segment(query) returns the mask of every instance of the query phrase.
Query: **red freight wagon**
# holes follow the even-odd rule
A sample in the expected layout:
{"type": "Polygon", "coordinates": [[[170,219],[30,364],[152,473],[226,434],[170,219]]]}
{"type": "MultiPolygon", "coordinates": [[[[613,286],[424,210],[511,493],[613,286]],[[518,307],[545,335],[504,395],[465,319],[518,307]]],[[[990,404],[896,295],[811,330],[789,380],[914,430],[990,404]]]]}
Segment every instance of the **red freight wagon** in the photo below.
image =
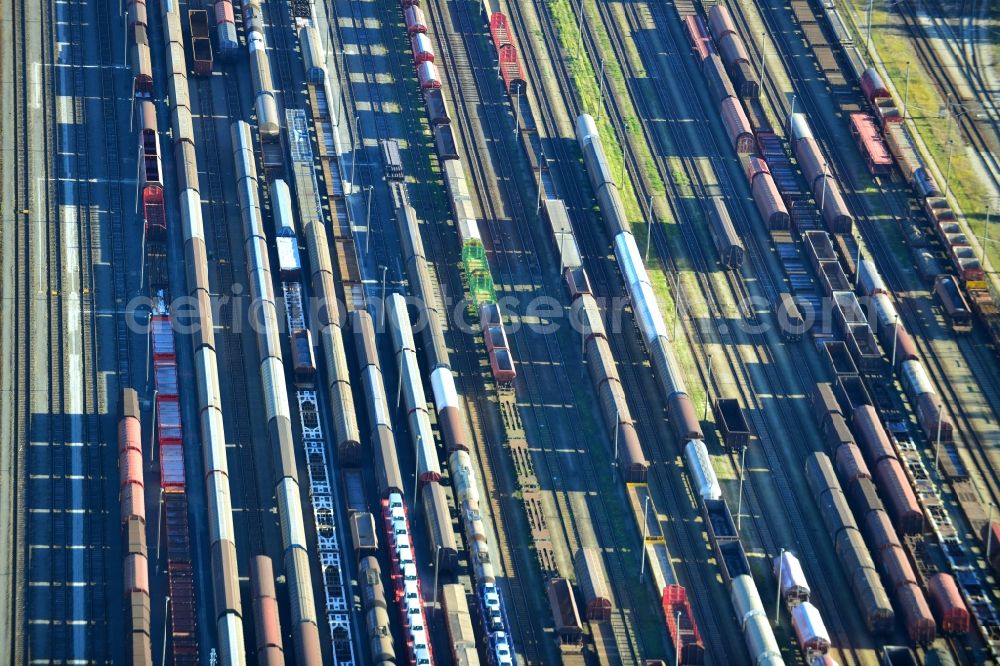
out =
{"type": "Polygon", "coordinates": [[[509,350],[505,348],[499,348],[492,350],[489,354],[492,373],[500,385],[508,385],[513,382],[516,377],[516,372],[513,359],[509,350]]]}
{"type": "Polygon", "coordinates": [[[434,62],[435,56],[430,38],[424,33],[416,33],[411,38],[411,47],[416,64],[423,62],[434,62]]]}
{"type": "Polygon", "coordinates": [[[940,624],[942,632],[952,634],[963,634],[968,632],[970,627],[970,614],[952,576],[946,573],[939,573],[929,578],[927,587],[933,609],[940,624]]]}
{"type": "Polygon", "coordinates": [[[867,166],[872,175],[879,176],[889,173],[892,166],[892,158],[870,116],[862,111],[850,115],[851,132],[865,158],[867,166]]]}
{"type": "Polygon", "coordinates": [[[510,37],[510,31],[507,17],[501,12],[494,12],[490,18],[490,27],[495,49],[499,52],[502,47],[506,45],[512,45],[513,43],[510,37]]]}
{"type": "Polygon", "coordinates": [[[166,221],[164,201],[164,195],[162,187],[144,187],[143,192],[143,213],[147,236],[149,240],[159,240],[165,234],[166,226],[166,221]]]}
{"type": "Polygon", "coordinates": [[[679,652],[679,663],[695,665],[704,663],[705,649],[685,588],[679,585],[670,585],[663,589],[662,602],[662,607],[668,630],[675,650],[679,652]]]}
{"type": "Polygon", "coordinates": [[[150,323],[152,340],[151,344],[154,358],[174,358],[175,354],[174,338],[169,316],[153,316],[150,323]]]}
{"type": "Polygon", "coordinates": [[[170,397],[158,396],[156,401],[157,415],[158,438],[159,444],[180,444],[182,439],[182,424],[179,403],[176,397],[170,397]]]}
{"type": "Polygon", "coordinates": [[[167,360],[158,360],[154,362],[154,372],[155,386],[158,397],[177,397],[179,394],[177,370],[177,366],[174,362],[167,360]]]}
{"type": "Polygon", "coordinates": [[[186,484],[184,462],[183,448],[181,444],[161,443],[160,448],[160,461],[161,485],[165,490],[172,489],[184,489],[186,484]]]}
{"type": "Polygon", "coordinates": [[[404,10],[404,18],[408,33],[412,35],[418,33],[427,33],[427,23],[424,14],[420,7],[414,5],[404,10]]]}
{"type": "Polygon", "coordinates": [[[693,49],[699,62],[705,59],[711,54],[717,53],[714,44],[708,35],[707,30],[701,17],[694,15],[688,15],[684,20],[688,35],[692,43],[693,49]]]}
{"type": "Polygon", "coordinates": [[[508,93],[512,95],[523,94],[526,84],[516,48],[512,45],[505,45],[498,50],[498,56],[501,75],[508,93]]]}
{"type": "Polygon", "coordinates": [[[756,143],[749,121],[740,103],[733,96],[722,100],[720,107],[720,113],[731,143],[736,152],[742,154],[749,154],[755,151],[756,143]]]}

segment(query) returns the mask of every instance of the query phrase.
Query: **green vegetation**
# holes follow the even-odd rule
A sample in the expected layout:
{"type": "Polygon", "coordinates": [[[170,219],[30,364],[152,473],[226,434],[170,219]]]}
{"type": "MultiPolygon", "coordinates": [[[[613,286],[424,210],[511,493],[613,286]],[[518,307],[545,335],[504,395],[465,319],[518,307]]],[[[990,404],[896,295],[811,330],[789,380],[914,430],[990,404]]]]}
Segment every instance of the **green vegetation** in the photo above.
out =
{"type": "MultiPolygon", "coordinates": [[[[601,106],[602,92],[598,75],[602,62],[592,63],[582,45],[575,5],[568,0],[549,0],[548,5],[559,36],[560,43],[567,56],[566,61],[584,110],[595,117],[612,174],[622,174],[622,137],[618,135],[601,106]]],[[[602,23],[594,0],[584,0],[585,19],[594,28],[605,71],[610,84],[603,92],[605,96],[614,96],[621,106],[627,134],[633,137],[642,137],[641,123],[632,105],[621,66],[614,54],[608,35],[602,23]]],[[[631,149],[636,151],[637,161],[645,167],[644,174],[652,192],[657,196],[665,191],[646,142],[629,141],[631,149]]],[[[643,219],[642,211],[632,184],[626,178],[622,190],[622,197],[628,219],[634,224],[643,219]]]]}
{"type": "MultiPolygon", "coordinates": [[[[983,239],[985,230],[988,189],[977,174],[958,127],[952,126],[948,119],[938,115],[947,103],[928,74],[922,67],[912,40],[902,19],[894,10],[876,7],[872,14],[871,48],[877,52],[889,76],[902,95],[906,79],[907,62],[910,62],[907,112],[942,174],[946,175],[949,158],[948,138],[954,139],[950,180],[950,190],[976,236],[983,239]]],[[[845,0],[853,15],[860,46],[864,49],[865,29],[864,25],[868,4],[865,0],[845,0]]],[[[992,266],[1000,266],[1000,245],[990,242],[987,252],[992,266]]],[[[997,227],[1000,210],[991,217],[990,238],[1000,238],[1000,231],[997,227]]]]}

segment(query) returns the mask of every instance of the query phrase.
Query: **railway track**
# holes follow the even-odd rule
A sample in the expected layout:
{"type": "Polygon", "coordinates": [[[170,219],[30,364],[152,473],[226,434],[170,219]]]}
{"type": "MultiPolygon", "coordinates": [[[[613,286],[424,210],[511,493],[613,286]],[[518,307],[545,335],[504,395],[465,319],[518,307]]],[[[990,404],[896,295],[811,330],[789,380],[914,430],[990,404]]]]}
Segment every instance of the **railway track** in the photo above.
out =
{"type": "MultiPolygon", "coordinates": [[[[798,372],[792,377],[782,377],[776,369],[781,362],[759,336],[734,336],[734,328],[759,326],[756,310],[743,304],[751,303],[749,290],[738,273],[726,271],[725,283],[739,307],[742,320],[734,325],[724,324],[714,329],[691,324],[687,338],[702,362],[698,364],[704,384],[712,391],[706,371],[711,362],[705,350],[708,343],[720,343],[761,444],[760,449],[766,461],[804,564],[827,612],[825,618],[835,643],[855,663],[862,663],[852,646],[852,636],[839,614],[829,612],[837,606],[829,581],[821,574],[825,569],[811,543],[802,512],[785,470],[784,456],[776,439],[799,428],[800,419],[787,405],[785,398],[804,393],[814,380],[798,372]],[[773,414],[755,388],[751,363],[760,368],[778,399],[773,400],[781,419],[765,419],[765,413],[773,414]],[[755,357],[748,362],[738,346],[753,343],[755,357]],[[785,388],[788,378],[803,385],[785,388]]],[[[676,216],[702,292],[711,297],[709,317],[725,317],[727,300],[718,283],[709,276],[716,264],[707,257],[691,219],[677,214],[682,195],[662,158],[655,157],[661,173],[674,195],[676,216]]],[[[762,252],[744,209],[739,205],[731,207],[733,221],[744,241],[753,271],[750,276],[756,279],[768,302],[773,304],[777,289],[762,258],[762,252]]],[[[738,195],[725,169],[716,167],[714,175],[689,156],[681,159],[687,180],[693,184],[695,198],[711,196],[719,190],[731,202],[738,201],[738,195]]],[[[744,490],[755,530],[768,557],[778,556],[783,540],[763,517],[768,513],[758,494],[767,492],[749,475],[744,490]]],[[[702,136],[710,148],[713,165],[721,165],[730,148],[721,148],[706,120],[711,114],[699,108],[694,110],[695,117],[701,118],[702,136]]],[[[672,117],[667,124],[678,155],[688,156],[703,154],[692,143],[690,135],[678,130],[680,117],[672,117]]],[[[637,79],[626,52],[621,31],[611,31],[611,41],[619,61],[627,69],[626,84],[637,79]]],[[[696,85],[682,67],[677,67],[675,80],[684,82],[684,98],[697,101],[696,85]]],[[[653,241],[662,260],[677,272],[663,233],[655,233],[653,241]]],[[[636,7],[631,6],[626,11],[630,29],[637,35],[646,27],[636,7]]],[[[637,46],[645,62],[651,65],[657,61],[644,39],[638,39],[637,46]]],[[[645,137],[650,146],[656,145],[645,114],[638,113],[645,137]]],[[[674,108],[665,88],[656,86],[664,110],[674,108]]],[[[605,26],[617,26],[616,18],[604,9],[605,26]]],[[[620,131],[624,130],[621,110],[613,103],[620,131]]],[[[733,467],[739,472],[739,455],[730,455],[733,467]]],[[[716,375],[715,395],[720,395],[722,388],[716,375]]],[[[671,51],[681,54],[686,50],[683,45],[671,51]]],[[[591,45],[597,41],[591,34],[591,45]]]]}
{"type": "MultiPolygon", "coordinates": [[[[544,275],[528,221],[529,213],[519,190],[513,180],[490,177],[497,171],[507,174],[518,173],[506,142],[498,138],[511,131],[506,121],[510,106],[493,76],[492,62],[486,61],[481,44],[473,44],[463,36],[482,33],[482,22],[477,6],[475,10],[465,7],[451,38],[469,54],[470,64],[460,68],[459,84],[451,86],[461,111],[459,125],[466,154],[472,162],[471,174],[489,232],[495,264],[499,266],[501,279],[509,283],[544,275]],[[485,145],[477,141],[471,111],[479,107],[484,139],[493,139],[497,163],[493,168],[486,166],[485,145]],[[511,213],[505,217],[493,196],[496,191],[487,184],[495,181],[501,183],[500,188],[511,213]],[[514,222],[516,233],[503,230],[501,219],[514,222]],[[481,72],[491,72],[490,81],[480,86],[481,72]]],[[[544,354],[540,354],[521,334],[511,336],[527,398],[525,402],[536,425],[533,445],[540,451],[544,477],[563,489],[554,491],[557,509],[561,515],[560,527],[570,558],[582,545],[578,524],[592,524],[599,544],[616,544],[608,502],[599,490],[597,467],[589,456],[579,456],[587,462],[571,471],[565,469],[556,450],[566,448],[584,452],[589,447],[580,439],[580,430],[572,429],[569,438],[562,436],[557,444],[551,434],[557,431],[543,406],[551,403],[543,393],[540,367],[549,367],[555,376],[556,387],[548,390],[565,400],[574,393],[567,371],[567,358],[552,334],[543,332],[544,354]],[[575,485],[597,491],[592,497],[593,510],[578,512],[565,486],[567,480],[575,480],[575,485]],[[582,478],[572,475],[577,471],[584,472],[582,478]]],[[[638,663],[649,650],[651,637],[638,636],[632,617],[637,607],[625,574],[627,564],[621,548],[605,552],[611,586],[618,602],[614,610],[613,631],[622,663],[638,663]]],[[[532,298],[545,295],[537,281],[530,291],[517,291],[521,298],[532,298]]]]}
{"type": "MultiPolygon", "coordinates": [[[[1000,503],[1000,475],[996,465],[987,463],[994,454],[973,426],[972,419],[949,375],[947,367],[937,353],[932,342],[937,334],[909,299],[897,299],[896,304],[901,320],[912,333],[925,364],[942,397],[952,401],[946,408],[959,431],[957,435],[964,442],[969,453],[963,460],[968,468],[978,471],[992,502],[1000,503]]],[[[899,265],[887,243],[880,235],[877,221],[869,214],[867,205],[856,191],[845,187],[844,195],[856,217],[858,227],[862,232],[868,249],[895,294],[904,292],[904,268],[899,265]]],[[[963,359],[978,381],[977,386],[990,404],[995,404],[1000,394],[1000,387],[991,383],[989,378],[996,373],[988,372],[991,360],[984,351],[963,359]]],[[[790,44],[791,36],[776,24],[770,13],[774,10],[757,1],[756,7],[771,37],[787,63],[802,63],[801,59],[794,58],[795,48],[790,44]]],[[[821,120],[817,101],[801,86],[796,86],[798,100],[810,116],[814,133],[827,147],[836,145],[830,130],[821,120]]],[[[749,38],[752,32],[742,12],[733,12],[734,19],[754,60],[759,57],[759,43],[749,38]]],[[[851,183],[852,179],[846,176],[851,173],[841,152],[829,151],[831,171],[841,183],[851,183]]],[[[783,117],[791,110],[776,85],[764,86],[775,108],[783,117]]],[[[895,211],[884,187],[879,184],[878,193],[888,210],[895,211]]],[[[933,449],[935,442],[927,442],[928,448],[933,449]]],[[[802,78],[816,75],[812,72],[802,78]]]]}
{"type": "MultiPolygon", "coordinates": [[[[478,361],[464,344],[457,344],[452,336],[451,366],[457,375],[456,382],[461,393],[466,396],[466,409],[478,453],[477,457],[489,504],[501,566],[509,574],[504,583],[510,591],[520,591],[523,597],[520,555],[512,551],[503,526],[509,524],[511,498],[501,496],[494,474],[496,463],[491,457],[495,447],[489,442],[478,412],[489,407],[480,382],[475,381],[478,361]]],[[[408,137],[418,137],[421,144],[425,141],[425,126],[420,118],[408,109],[422,108],[423,102],[409,62],[404,63],[398,54],[408,52],[408,42],[398,40],[403,34],[398,3],[386,2],[378,8],[384,43],[390,44],[398,43],[399,48],[388,48],[386,56],[393,73],[407,72],[394,84],[401,102],[399,112],[406,127],[408,137]]],[[[352,0],[351,18],[359,35],[358,56],[364,58],[364,83],[372,111],[385,108],[385,101],[379,88],[387,84],[373,79],[378,70],[372,55],[372,44],[367,33],[366,22],[352,0]]],[[[433,234],[424,233],[428,258],[437,269],[452,264],[447,244],[454,233],[435,224],[428,226],[434,230],[433,234]]],[[[417,206],[424,218],[441,220],[451,217],[446,199],[435,195],[418,202],[417,206]]],[[[416,182],[421,184],[440,183],[440,174],[433,171],[429,160],[415,158],[409,166],[416,176],[416,182]]],[[[456,271],[448,270],[441,277],[447,280],[452,293],[463,294],[464,287],[456,271]]],[[[530,618],[522,617],[525,628],[517,626],[512,634],[516,645],[524,645],[523,635],[532,628],[530,618]]],[[[352,81],[342,82],[348,108],[357,108],[352,81]]],[[[392,136],[385,121],[376,114],[377,138],[388,138],[392,136]]],[[[398,257],[390,263],[387,255],[378,254],[382,266],[394,266],[398,276],[404,275],[398,257]]],[[[335,39],[342,52],[347,41],[342,33],[344,25],[339,21],[335,39]]],[[[372,163],[357,164],[368,172],[368,182],[373,185],[376,181],[372,163]]],[[[531,649],[539,643],[536,638],[529,643],[526,655],[532,663],[540,663],[531,649]]],[[[386,242],[375,235],[376,252],[385,251],[386,242]]],[[[515,611],[523,606],[508,604],[508,611],[515,611]]]]}
{"type": "MultiPolygon", "coordinates": [[[[12,521],[10,595],[5,601],[8,623],[14,636],[23,637],[12,641],[4,650],[13,664],[23,664],[29,648],[25,637],[27,546],[27,465],[28,431],[31,410],[30,403],[31,374],[27,371],[32,292],[30,282],[36,271],[13,270],[14,300],[4,324],[13,328],[14,353],[6,357],[11,363],[11,409],[16,446],[11,457],[10,480],[14,487],[12,495],[12,521]]],[[[13,170],[14,201],[16,221],[11,230],[14,248],[5,245],[3,255],[5,262],[31,256],[29,236],[31,223],[31,178],[28,172],[28,127],[29,111],[27,40],[26,5],[11,2],[11,53],[10,78],[14,93],[4,105],[13,103],[12,117],[14,138],[10,145],[15,159],[2,165],[3,171],[13,170]]],[[[4,173],[5,187],[8,176],[4,173]]]]}
{"type": "MultiPolygon", "coordinates": [[[[95,155],[87,129],[86,100],[86,57],[81,26],[91,22],[85,14],[86,4],[78,0],[72,3],[73,16],[70,22],[70,40],[79,62],[72,69],[73,97],[82,102],[73,105],[74,122],[75,164],[72,171],[76,178],[74,186],[77,202],[77,238],[70,237],[66,252],[78,247],[77,263],[79,274],[72,293],[81,300],[70,307],[79,308],[81,347],[80,369],[83,381],[82,394],[76,399],[82,408],[80,419],[83,449],[82,469],[70,470],[73,477],[79,472],[86,474],[88,488],[83,500],[86,504],[82,527],[86,548],[83,555],[85,588],[83,604],[89,610],[88,631],[92,637],[108,634],[110,610],[107,579],[116,580],[109,565],[107,537],[114,532],[107,526],[108,470],[114,470],[118,450],[103,443],[115,440],[114,430],[101,428],[100,415],[110,412],[108,401],[98,390],[98,360],[96,352],[97,333],[95,320],[97,284],[92,261],[99,253],[103,229],[96,207],[99,202],[94,193],[93,179],[80,177],[89,170],[84,164],[95,155]]],[[[92,643],[94,659],[117,653],[108,642],[99,640],[92,643]]],[[[103,116],[117,116],[117,97],[109,97],[103,89],[103,116]]],[[[104,41],[99,50],[100,63],[111,65],[110,41],[104,41]]],[[[116,338],[127,337],[123,319],[116,317],[116,338]]],[[[124,363],[121,350],[117,351],[118,371],[128,370],[126,345],[124,363]]],[[[105,134],[104,146],[115,143],[117,137],[105,134]]],[[[117,150],[108,155],[116,169],[121,166],[116,160],[117,150]]],[[[107,188],[117,192],[118,184],[107,188]]]]}
{"type": "MultiPolygon", "coordinates": [[[[258,371],[255,363],[248,366],[241,337],[234,325],[234,317],[243,315],[234,308],[220,307],[216,316],[217,339],[225,342],[217,345],[219,367],[229,368],[230,380],[221,383],[220,390],[224,403],[233,407],[226,412],[232,415],[233,427],[225,429],[244,452],[237,456],[235,480],[243,499],[244,537],[251,556],[266,553],[263,527],[265,518],[257,488],[256,456],[248,453],[254,449],[250,423],[251,406],[243,377],[257,377],[258,371]]],[[[213,90],[216,79],[221,80],[226,100],[223,118],[243,118],[231,71],[222,77],[189,77],[189,82],[196,81],[194,88],[200,119],[202,153],[205,157],[204,175],[200,175],[203,205],[214,236],[215,280],[215,290],[222,295],[234,294],[233,286],[245,280],[245,276],[234,277],[230,229],[233,224],[231,208],[226,199],[221,178],[222,173],[232,173],[232,167],[224,167],[223,159],[232,152],[220,145],[217,129],[219,116],[213,90]]]]}
{"type": "MultiPolygon", "coordinates": [[[[967,37],[967,29],[962,24],[957,35],[952,26],[942,18],[948,15],[941,0],[927,0],[931,10],[927,15],[934,29],[940,32],[943,39],[940,48],[948,50],[961,67],[974,99],[970,100],[959,85],[941,64],[941,58],[931,39],[923,28],[914,3],[899,3],[898,8],[899,14],[913,38],[914,46],[923,67],[940,91],[945,94],[949,113],[955,115],[955,121],[980,160],[989,179],[994,192],[1000,191],[1000,159],[997,155],[997,136],[989,137],[980,124],[986,124],[996,133],[998,125],[995,102],[990,99],[989,87],[982,71],[974,41],[967,37]],[[967,106],[968,101],[978,105],[986,119],[981,121],[967,106]],[[956,114],[953,105],[959,106],[962,110],[956,114]],[[971,47],[971,56],[966,49],[967,42],[971,47]]],[[[967,15],[968,0],[961,0],[961,6],[958,16],[963,24],[967,15]]]]}
{"type": "MultiPolygon", "coordinates": [[[[457,369],[466,396],[475,396],[476,409],[469,409],[470,417],[476,421],[474,431],[483,433],[485,439],[474,435],[479,450],[477,458],[490,501],[494,529],[498,536],[497,545],[506,569],[509,573],[505,581],[509,593],[506,597],[508,616],[515,627],[515,644],[528,664],[542,663],[542,639],[538,619],[531,616],[528,592],[520,582],[524,577],[524,568],[534,565],[529,561],[519,561],[512,548],[507,530],[513,523],[512,509],[504,505],[500,495],[498,471],[503,468],[502,447],[490,446],[486,430],[479,423],[479,411],[491,408],[481,381],[475,381],[481,372],[477,359],[466,345],[465,353],[459,354],[463,367],[457,369]]],[[[476,145],[471,132],[472,117],[468,106],[469,88],[475,89],[475,78],[468,57],[452,41],[462,42],[454,27],[445,24],[445,17],[451,15],[444,2],[435,1],[429,14],[438,47],[439,70],[453,99],[452,107],[456,116],[451,127],[457,127],[466,149],[465,156],[473,167],[473,187],[479,196],[483,193],[486,181],[482,155],[470,148],[476,145]]],[[[438,260],[446,251],[447,243],[454,247],[454,232],[442,233],[439,225],[435,225],[437,231],[434,245],[438,260]]],[[[480,206],[484,217],[494,221],[497,210],[491,202],[490,207],[480,206]]],[[[465,293],[460,281],[456,293],[465,293]]],[[[480,196],[481,203],[491,198],[480,196]]],[[[464,335],[460,330],[455,335],[464,335]]]]}
{"type": "MultiPolygon", "coordinates": [[[[933,335],[929,333],[929,325],[922,318],[908,299],[901,299],[896,303],[902,319],[910,331],[921,329],[923,335],[914,337],[932,377],[939,386],[957,403],[958,397],[957,388],[947,379],[943,360],[930,349],[933,335]]],[[[899,293],[903,282],[901,268],[897,266],[885,241],[878,236],[874,221],[867,214],[856,217],[858,224],[863,230],[882,272],[893,291],[899,293]]],[[[792,57],[793,51],[788,45],[789,34],[773,24],[773,17],[770,21],[762,5],[758,2],[758,9],[771,37],[777,45],[780,36],[786,62],[802,62],[792,57]]],[[[734,16],[743,35],[744,41],[750,48],[758,51],[752,58],[759,57],[759,44],[748,38],[751,33],[746,17],[737,11],[734,16]]],[[[982,447],[963,409],[962,417],[956,421],[956,426],[964,423],[966,432],[971,432],[981,455],[974,456],[976,466],[982,467],[986,451],[982,447]]],[[[783,97],[773,83],[770,90],[766,89],[774,104],[776,110],[788,112],[782,105],[783,97]]],[[[813,122],[813,131],[829,145],[833,145],[827,127],[818,122],[813,122]]],[[[815,99],[807,96],[802,99],[811,118],[819,118],[815,99]]],[[[852,191],[844,191],[854,211],[865,210],[857,195],[852,191]]],[[[838,151],[830,153],[840,164],[832,165],[843,173],[850,173],[843,167],[843,159],[838,151]]],[[[889,196],[880,182],[877,190],[884,200],[889,196]]],[[[978,354],[981,358],[985,350],[981,350],[978,354]]],[[[996,470],[987,470],[994,475],[996,470]]],[[[850,182],[842,178],[840,182],[850,182]]],[[[928,450],[934,445],[930,442],[928,450]]]]}
{"type": "MultiPolygon", "coordinates": [[[[32,280],[39,278],[40,265],[36,264],[32,271],[14,271],[16,300],[14,307],[14,318],[20,324],[15,327],[14,384],[15,434],[17,443],[12,482],[16,484],[13,550],[13,591],[9,610],[16,640],[11,645],[12,663],[23,664],[30,652],[27,637],[27,530],[28,502],[27,473],[29,469],[27,455],[30,439],[29,427],[32,410],[32,375],[30,368],[32,314],[34,310],[34,292],[41,289],[41,284],[32,289],[32,280]]],[[[29,127],[31,94],[27,86],[31,76],[27,45],[28,33],[25,13],[30,7],[16,2],[11,5],[14,24],[13,51],[15,64],[12,68],[15,106],[13,115],[15,140],[13,148],[16,159],[13,166],[17,213],[19,217],[14,236],[15,250],[11,258],[35,257],[31,250],[33,216],[41,217],[46,213],[36,207],[32,216],[32,180],[28,160],[31,141],[29,127]]],[[[35,223],[35,228],[41,229],[41,224],[35,223]]]]}
{"type": "Polygon", "coordinates": [[[55,34],[52,6],[33,7],[39,14],[32,30],[22,7],[18,11],[24,81],[21,90],[25,97],[20,122],[28,125],[18,150],[28,155],[17,172],[24,179],[25,197],[21,211],[28,211],[24,247],[19,256],[35,263],[30,272],[36,283],[24,291],[30,309],[24,319],[24,357],[28,361],[17,394],[30,397],[17,440],[25,445],[24,471],[19,473],[18,483],[26,483],[28,476],[49,481],[25,489],[22,509],[27,513],[17,555],[28,560],[18,572],[23,596],[19,603],[21,635],[26,642],[20,650],[20,659],[50,660],[56,655],[83,654],[74,649],[70,624],[71,597],[66,584],[51,585],[40,594],[26,594],[33,582],[67,582],[73,568],[71,558],[71,536],[67,528],[71,490],[68,483],[66,393],[63,293],[62,223],[54,183],[60,176],[70,176],[56,166],[55,102],[49,93],[56,89],[55,70],[45,63],[55,63],[53,45],[55,34]],[[48,547],[49,561],[43,563],[32,550],[33,545],[48,547]],[[30,40],[41,41],[36,53],[31,53],[30,40]],[[24,83],[34,81],[33,91],[24,83]]]}
{"type": "MultiPolygon", "coordinates": [[[[718,588],[715,602],[709,602],[710,591],[698,565],[706,557],[703,544],[695,542],[684,522],[694,522],[699,519],[691,495],[666,468],[679,457],[679,451],[669,450],[663,438],[666,428],[662,427],[665,410],[646,365],[645,355],[639,347],[638,334],[633,332],[628,342],[622,335],[609,336],[609,342],[619,366],[623,384],[627,386],[638,432],[651,461],[651,485],[657,492],[659,512],[676,518],[668,521],[664,529],[682,581],[690,594],[709,658],[713,655],[742,655],[744,650],[737,628],[727,628],[733,620],[714,611],[720,599],[725,604],[726,595],[718,588]]],[[[574,225],[589,276],[597,293],[609,299],[625,297],[625,289],[613,264],[607,260],[607,244],[598,238],[594,228],[598,222],[590,216],[588,223],[574,225]]],[[[539,104],[540,132],[549,137],[552,150],[549,160],[564,165],[578,162],[579,156],[559,136],[559,122],[554,100],[539,104]]],[[[566,202],[576,209],[578,219],[593,209],[592,196],[583,192],[578,179],[566,169],[559,169],[566,202]]],[[[564,65],[554,68],[563,106],[571,113],[578,113],[582,107],[569,93],[573,88],[568,71],[564,65]]],[[[543,37],[551,48],[559,49],[558,35],[544,2],[535,2],[543,37]]],[[[531,49],[522,49],[529,87],[535,87],[543,78],[539,56],[530,57],[531,49]]],[[[517,35],[530,35],[532,29],[517,3],[509,3],[510,15],[517,35]]],[[[536,99],[547,100],[543,91],[536,99]]]]}

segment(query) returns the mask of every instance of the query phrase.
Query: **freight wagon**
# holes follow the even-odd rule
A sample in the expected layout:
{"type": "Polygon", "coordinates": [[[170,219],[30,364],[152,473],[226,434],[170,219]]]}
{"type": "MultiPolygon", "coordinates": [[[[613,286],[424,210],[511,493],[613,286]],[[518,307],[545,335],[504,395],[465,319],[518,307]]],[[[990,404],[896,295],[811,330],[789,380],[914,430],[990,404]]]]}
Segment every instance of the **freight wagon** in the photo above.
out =
{"type": "Polygon", "coordinates": [[[738,400],[734,399],[720,399],[715,400],[713,407],[713,411],[723,444],[731,451],[737,451],[749,445],[751,431],[738,400]]]}
{"type": "Polygon", "coordinates": [[[686,591],[684,587],[675,584],[666,586],[663,591],[661,602],[668,632],[672,639],[672,643],[677,654],[677,663],[687,665],[704,665],[705,653],[704,643],[700,635],[686,591]]]}
{"type": "Polygon", "coordinates": [[[593,548],[580,548],[574,558],[574,568],[578,584],[582,592],[585,605],[585,616],[587,620],[597,622],[610,620],[611,612],[613,607],[610,594],[610,588],[602,557],[600,550],[593,548]]]}
{"type": "Polygon", "coordinates": [[[724,268],[732,270],[738,269],[742,264],[745,252],[744,246],[734,228],[731,218],[723,200],[718,197],[710,197],[707,202],[707,213],[709,220],[710,230],[724,268]]]}
{"type": "Polygon", "coordinates": [[[972,329],[972,313],[964,296],[960,290],[954,277],[950,275],[939,275],[935,281],[934,286],[934,294],[944,311],[947,320],[952,330],[956,333],[969,333],[972,329]]]}
{"type": "Polygon", "coordinates": [[[556,577],[549,580],[547,586],[547,595],[550,607],[555,623],[556,633],[562,645],[575,645],[583,642],[583,628],[572,587],[567,579],[556,577]]]}

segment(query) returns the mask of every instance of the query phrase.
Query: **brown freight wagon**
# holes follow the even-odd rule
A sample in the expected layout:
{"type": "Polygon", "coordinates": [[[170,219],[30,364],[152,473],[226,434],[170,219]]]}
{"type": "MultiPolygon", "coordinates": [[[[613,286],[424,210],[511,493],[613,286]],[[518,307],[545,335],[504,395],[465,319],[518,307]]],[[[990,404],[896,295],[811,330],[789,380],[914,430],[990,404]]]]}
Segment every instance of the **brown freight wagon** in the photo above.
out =
{"type": "Polygon", "coordinates": [[[555,623],[556,631],[562,645],[575,645],[581,643],[583,639],[583,628],[572,587],[566,578],[551,578],[547,586],[547,594],[550,607],[555,623]]]}
{"type": "Polygon", "coordinates": [[[204,76],[211,75],[213,64],[213,54],[209,32],[208,15],[206,10],[189,10],[188,14],[193,68],[195,74],[204,76]]]}
{"type": "Polygon", "coordinates": [[[946,573],[939,573],[929,578],[927,586],[930,600],[940,625],[942,632],[950,634],[963,634],[968,632],[970,628],[970,615],[953,577],[946,573]]]}

